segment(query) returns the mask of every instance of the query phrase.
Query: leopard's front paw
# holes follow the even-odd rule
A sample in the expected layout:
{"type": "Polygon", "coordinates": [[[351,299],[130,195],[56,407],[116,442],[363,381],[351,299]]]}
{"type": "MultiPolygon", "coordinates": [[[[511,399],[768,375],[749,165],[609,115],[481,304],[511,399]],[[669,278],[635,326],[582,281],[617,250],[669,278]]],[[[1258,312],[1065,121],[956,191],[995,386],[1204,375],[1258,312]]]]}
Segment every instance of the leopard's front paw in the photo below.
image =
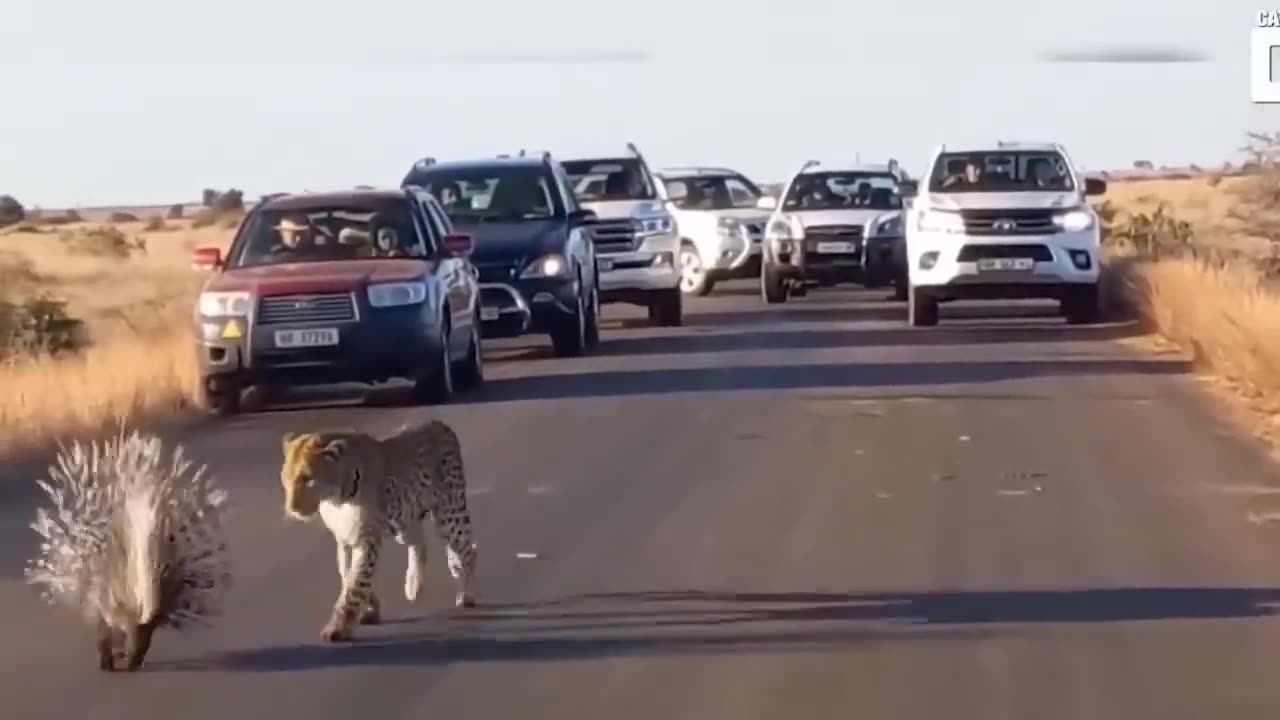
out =
{"type": "Polygon", "coordinates": [[[326,642],[334,643],[350,641],[352,638],[352,624],[348,618],[339,617],[335,617],[326,625],[322,631],[321,638],[326,642]]]}

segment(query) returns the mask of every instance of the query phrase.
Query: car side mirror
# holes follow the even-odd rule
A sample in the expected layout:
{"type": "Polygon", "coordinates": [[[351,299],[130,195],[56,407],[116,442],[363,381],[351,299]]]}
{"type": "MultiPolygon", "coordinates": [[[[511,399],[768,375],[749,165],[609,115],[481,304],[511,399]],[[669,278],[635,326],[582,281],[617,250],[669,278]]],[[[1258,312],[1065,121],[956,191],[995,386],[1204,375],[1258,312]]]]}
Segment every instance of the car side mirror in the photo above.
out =
{"type": "Polygon", "coordinates": [[[1107,189],[1107,185],[1106,181],[1098,178],[1090,177],[1085,178],[1085,196],[1096,196],[1105,194],[1107,189]]]}
{"type": "Polygon", "coordinates": [[[583,208],[570,213],[569,218],[570,222],[579,225],[586,225],[594,223],[598,220],[598,216],[593,210],[583,208]]]}
{"type": "Polygon", "coordinates": [[[777,199],[768,195],[763,195],[756,201],[756,207],[763,210],[773,210],[777,208],[777,199]]]}
{"type": "Polygon", "coordinates": [[[905,199],[912,198],[918,195],[918,182],[914,180],[903,180],[898,183],[899,196],[905,199]]]}
{"type": "Polygon", "coordinates": [[[474,240],[469,234],[452,233],[444,236],[442,243],[443,250],[451,255],[459,257],[466,257],[470,255],[474,248],[474,240]]]}
{"type": "Polygon", "coordinates": [[[221,269],[223,265],[223,261],[221,249],[217,247],[199,247],[193,251],[192,268],[199,271],[215,271],[221,269]]]}

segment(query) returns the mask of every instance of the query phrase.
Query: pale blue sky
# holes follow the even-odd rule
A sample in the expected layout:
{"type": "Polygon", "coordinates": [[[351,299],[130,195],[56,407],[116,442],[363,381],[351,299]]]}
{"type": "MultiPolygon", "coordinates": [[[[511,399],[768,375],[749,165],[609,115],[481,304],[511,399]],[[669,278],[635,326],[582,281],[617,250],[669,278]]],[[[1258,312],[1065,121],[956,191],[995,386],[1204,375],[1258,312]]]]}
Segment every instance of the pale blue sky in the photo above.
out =
{"type": "Polygon", "coordinates": [[[44,206],[166,202],[195,199],[202,187],[241,187],[248,193],[397,183],[413,159],[429,153],[443,159],[539,147],[567,156],[595,150],[617,151],[633,139],[654,165],[709,163],[735,166],[761,182],[781,181],[806,158],[860,152],[865,160],[894,155],[918,174],[935,144],[995,137],[1061,140],[1087,168],[1127,167],[1137,158],[1172,164],[1234,160],[1245,130],[1280,130],[1280,107],[1249,103],[1248,44],[1258,5],[1240,0],[1072,0],[1050,3],[1027,0],[902,0],[871,3],[851,0],[655,0],[621,3],[598,0],[344,0],[112,0],[16,0],[5,8],[0,67],[7,102],[0,114],[0,190],[44,206]],[[1038,64],[1041,51],[1102,44],[1172,44],[1211,55],[1207,64],[1038,64]],[[653,55],[647,63],[570,65],[541,62],[482,64],[444,61],[456,54],[604,52],[614,49],[653,55]]]}

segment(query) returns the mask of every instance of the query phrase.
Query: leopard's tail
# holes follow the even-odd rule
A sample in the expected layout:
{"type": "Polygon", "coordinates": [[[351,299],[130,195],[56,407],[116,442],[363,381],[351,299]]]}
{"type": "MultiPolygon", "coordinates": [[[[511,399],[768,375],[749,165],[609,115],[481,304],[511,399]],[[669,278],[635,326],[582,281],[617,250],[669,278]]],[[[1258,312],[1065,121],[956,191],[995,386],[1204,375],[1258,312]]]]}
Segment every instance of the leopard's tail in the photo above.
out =
{"type": "Polygon", "coordinates": [[[167,449],[160,437],[131,432],[102,443],[76,443],[60,449],[46,481],[38,481],[51,503],[38,509],[31,527],[43,538],[38,555],[27,564],[26,581],[41,588],[48,603],[74,609],[90,622],[104,622],[117,629],[146,624],[176,627],[215,616],[231,580],[228,553],[221,526],[227,493],[217,488],[206,468],[188,461],[181,446],[167,449]]]}

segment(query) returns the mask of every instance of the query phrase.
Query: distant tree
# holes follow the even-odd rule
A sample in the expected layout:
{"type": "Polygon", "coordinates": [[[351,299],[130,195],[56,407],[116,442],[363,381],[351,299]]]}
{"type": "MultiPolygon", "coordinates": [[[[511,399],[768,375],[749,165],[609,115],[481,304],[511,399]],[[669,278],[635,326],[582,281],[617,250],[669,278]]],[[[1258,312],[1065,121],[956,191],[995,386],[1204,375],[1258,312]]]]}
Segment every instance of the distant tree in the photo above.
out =
{"type": "Polygon", "coordinates": [[[14,197],[10,195],[0,195],[0,227],[21,223],[26,217],[25,207],[14,197]]]}
{"type": "Polygon", "coordinates": [[[1133,163],[1134,169],[1143,170],[1154,170],[1154,165],[1151,161],[1145,160],[1138,160],[1133,163]]]}

